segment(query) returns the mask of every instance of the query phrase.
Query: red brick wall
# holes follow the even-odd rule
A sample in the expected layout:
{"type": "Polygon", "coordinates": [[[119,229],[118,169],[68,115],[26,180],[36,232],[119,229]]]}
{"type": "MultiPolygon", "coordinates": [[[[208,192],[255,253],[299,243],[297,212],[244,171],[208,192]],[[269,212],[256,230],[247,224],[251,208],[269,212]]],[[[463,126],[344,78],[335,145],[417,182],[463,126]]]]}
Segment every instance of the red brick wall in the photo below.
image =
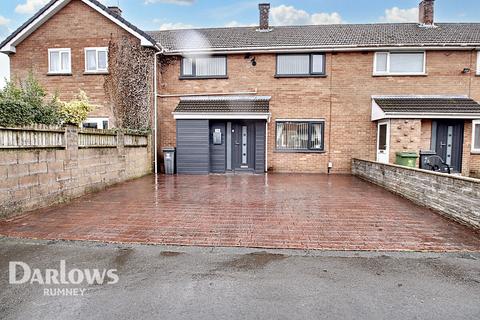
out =
{"type": "MultiPolygon", "coordinates": [[[[180,68],[179,59],[163,69],[161,94],[224,93],[258,90],[258,95],[272,95],[270,106],[273,119],[269,125],[268,146],[268,166],[275,171],[292,172],[326,172],[329,157],[333,163],[333,173],[350,173],[352,157],[375,160],[376,125],[371,120],[371,95],[409,95],[413,94],[430,95],[469,95],[476,100],[480,100],[480,79],[473,74],[465,74],[461,72],[466,66],[475,71],[476,57],[475,52],[459,51],[428,51],[427,56],[427,76],[373,77],[373,52],[363,53],[359,52],[327,54],[327,78],[274,78],[275,70],[275,54],[255,54],[257,66],[253,67],[243,55],[229,55],[228,60],[228,79],[204,80],[179,80],[180,68]],[[326,120],[325,133],[325,154],[308,153],[275,153],[275,122],[276,118],[322,118],[326,120]]],[[[159,98],[159,134],[160,146],[175,145],[175,122],[171,113],[178,103],[179,98],[159,98]]],[[[418,127],[413,142],[417,148],[427,146],[425,134],[428,130],[427,122],[422,126],[418,120],[418,127]]],[[[480,166],[479,159],[472,157],[473,166],[480,166]]]]}
{"type": "Polygon", "coordinates": [[[108,117],[113,121],[111,107],[106,100],[104,88],[104,75],[84,75],[85,67],[84,47],[106,47],[112,37],[132,36],[124,30],[102,15],[78,0],[74,0],[46,22],[16,47],[16,53],[10,55],[11,73],[12,79],[24,79],[30,71],[50,93],[58,92],[61,99],[68,100],[76,96],[80,89],[86,92],[91,102],[97,105],[97,109],[91,113],[91,116],[108,117]],[[72,76],[48,76],[48,48],[71,48],[71,55],[72,76]]]}

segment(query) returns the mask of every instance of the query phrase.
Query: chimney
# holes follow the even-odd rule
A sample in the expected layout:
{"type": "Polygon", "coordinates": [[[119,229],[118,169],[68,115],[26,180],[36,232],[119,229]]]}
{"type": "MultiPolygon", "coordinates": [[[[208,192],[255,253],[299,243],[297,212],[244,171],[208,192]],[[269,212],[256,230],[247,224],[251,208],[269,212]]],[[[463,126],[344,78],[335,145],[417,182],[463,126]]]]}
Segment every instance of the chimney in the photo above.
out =
{"type": "Polygon", "coordinates": [[[108,9],[110,12],[116,15],[121,16],[122,14],[122,10],[117,6],[109,6],[108,9]]]}
{"type": "Polygon", "coordinates": [[[420,25],[425,26],[434,26],[434,1],[436,0],[422,0],[422,1],[419,5],[419,21],[420,25]]]}
{"type": "Polygon", "coordinates": [[[269,16],[270,4],[268,3],[260,3],[259,6],[259,29],[257,29],[257,31],[264,32],[268,32],[272,30],[269,26],[269,16]]]}

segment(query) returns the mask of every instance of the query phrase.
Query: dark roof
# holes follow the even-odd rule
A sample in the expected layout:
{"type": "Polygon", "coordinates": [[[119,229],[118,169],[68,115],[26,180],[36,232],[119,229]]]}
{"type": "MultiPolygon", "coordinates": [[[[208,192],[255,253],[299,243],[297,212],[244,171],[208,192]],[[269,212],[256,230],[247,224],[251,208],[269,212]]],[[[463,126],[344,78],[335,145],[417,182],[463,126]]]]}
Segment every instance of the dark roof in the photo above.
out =
{"type": "Polygon", "coordinates": [[[262,96],[211,96],[209,97],[185,97],[181,98],[179,103],[174,112],[183,112],[220,113],[230,112],[245,113],[269,113],[269,103],[270,97],[262,96]]]}
{"type": "Polygon", "coordinates": [[[151,31],[147,32],[169,51],[183,51],[199,49],[228,49],[255,48],[328,47],[356,46],[363,47],[390,46],[449,46],[466,44],[471,45],[480,45],[480,23],[440,23],[433,27],[422,27],[414,23],[404,23],[400,24],[349,24],[327,25],[291,26],[273,27],[273,32],[258,32],[255,27],[216,28],[160,31],[151,31]]]}
{"type": "Polygon", "coordinates": [[[480,113],[480,104],[471,98],[463,97],[427,97],[413,96],[411,97],[375,97],[374,100],[383,111],[387,113],[464,113],[480,113]]]}
{"type": "MultiPolygon", "coordinates": [[[[97,6],[126,25],[130,28],[138,33],[144,37],[148,40],[154,45],[156,44],[156,40],[144,31],[138,28],[116,13],[98,1],[96,0],[86,0],[97,6]]],[[[44,6],[34,15],[18,28],[3,41],[0,44],[0,48],[7,44],[11,40],[24,29],[34,21],[52,6],[52,5],[59,0],[52,0],[44,6]]]]}

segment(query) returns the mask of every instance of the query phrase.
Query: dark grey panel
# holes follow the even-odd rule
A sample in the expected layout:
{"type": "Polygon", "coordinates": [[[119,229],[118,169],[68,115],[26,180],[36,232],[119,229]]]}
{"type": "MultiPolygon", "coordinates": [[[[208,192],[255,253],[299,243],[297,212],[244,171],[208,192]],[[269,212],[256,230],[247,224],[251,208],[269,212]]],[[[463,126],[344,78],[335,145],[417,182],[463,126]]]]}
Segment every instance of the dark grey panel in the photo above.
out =
{"type": "Polygon", "coordinates": [[[256,136],[255,143],[255,173],[265,173],[265,154],[266,134],[265,121],[258,121],[255,125],[255,132],[256,136]]]}
{"type": "Polygon", "coordinates": [[[444,161],[448,163],[447,151],[448,145],[448,127],[452,125],[452,138],[451,165],[452,169],[456,172],[461,172],[462,168],[463,139],[464,131],[464,125],[463,121],[438,121],[437,124],[436,147],[436,152],[444,161]]]}
{"type": "Polygon", "coordinates": [[[232,122],[232,169],[243,169],[242,166],[242,127],[245,126],[247,127],[247,163],[243,165],[245,165],[250,169],[254,169],[255,165],[255,122],[246,120],[244,121],[239,120],[232,122]]]}
{"type": "Polygon", "coordinates": [[[210,135],[209,139],[210,143],[210,172],[215,173],[224,173],[226,166],[226,143],[225,122],[217,122],[215,123],[211,123],[210,128],[210,135]],[[216,129],[220,129],[222,137],[221,138],[221,144],[213,144],[213,134],[216,129]]]}
{"type": "Polygon", "coordinates": [[[177,120],[176,145],[177,143],[177,173],[182,174],[209,174],[209,120],[177,120]]]}

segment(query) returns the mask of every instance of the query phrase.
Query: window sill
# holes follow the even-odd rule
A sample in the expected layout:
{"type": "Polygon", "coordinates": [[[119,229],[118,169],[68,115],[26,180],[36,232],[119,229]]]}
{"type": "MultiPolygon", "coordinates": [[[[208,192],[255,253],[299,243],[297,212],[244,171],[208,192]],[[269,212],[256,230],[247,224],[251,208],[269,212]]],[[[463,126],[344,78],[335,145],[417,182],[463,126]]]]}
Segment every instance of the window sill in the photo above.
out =
{"type": "Polygon", "coordinates": [[[428,75],[427,73],[423,73],[421,74],[374,74],[371,76],[376,77],[427,77],[428,75]]]}
{"type": "Polygon", "coordinates": [[[48,71],[47,76],[72,76],[72,73],[71,72],[63,73],[57,73],[49,72],[48,71]]]}
{"type": "Polygon", "coordinates": [[[110,73],[107,71],[86,71],[82,74],[85,75],[107,75],[110,73]]]}
{"type": "Polygon", "coordinates": [[[274,75],[274,78],[325,78],[328,76],[326,75],[319,74],[313,75],[276,75],[278,74],[274,75]]]}
{"type": "Polygon", "coordinates": [[[471,155],[480,155],[480,150],[471,150],[470,154],[471,152],[471,155]]]}
{"type": "Polygon", "coordinates": [[[221,79],[228,79],[228,76],[213,76],[195,77],[191,77],[181,76],[180,75],[179,80],[204,80],[221,79]]]}
{"type": "Polygon", "coordinates": [[[323,154],[327,152],[324,150],[288,150],[276,149],[275,148],[274,153],[308,153],[323,154]]]}

